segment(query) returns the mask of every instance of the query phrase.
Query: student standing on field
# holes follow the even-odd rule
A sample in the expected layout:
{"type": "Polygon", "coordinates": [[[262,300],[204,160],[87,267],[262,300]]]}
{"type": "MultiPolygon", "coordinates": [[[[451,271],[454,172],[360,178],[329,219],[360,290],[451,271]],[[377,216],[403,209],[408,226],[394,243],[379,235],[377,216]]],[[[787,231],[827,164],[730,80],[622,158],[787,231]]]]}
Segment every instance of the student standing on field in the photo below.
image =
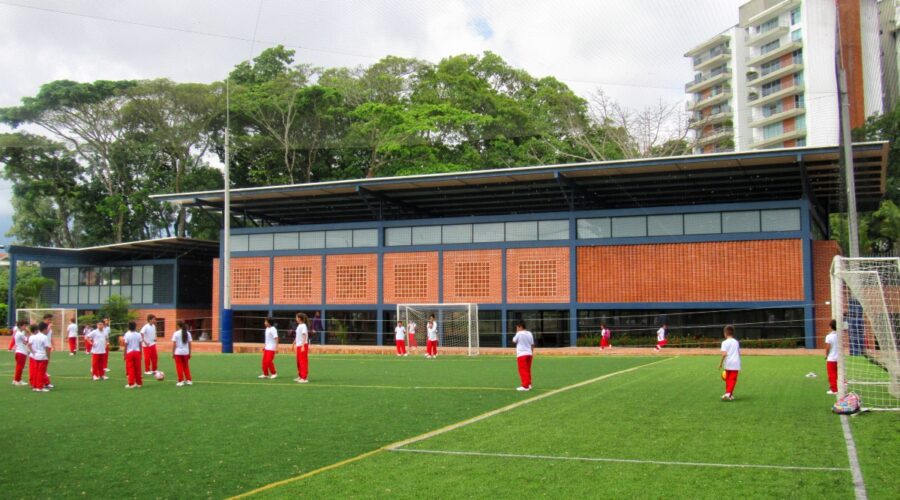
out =
{"type": "Polygon", "coordinates": [[[103,357],[103,372],[109,372],[110,370],[108,367],[110,347],[109,343],[111,334],[110,319],[108,316],[103,318],[104,327],[103,331],[106,337],[106,351],[103,357]]]}
{"type": "Polygon", "coordinates": [[[173,346],[173,357],[175,362],[178,381],[175,386],[192,385],[192,379],[189,364],[191,353],[191,346],[192,338],[183,320],[176,323],[178,328],[174,333],[172,338],[173,346]]]}
{"type": "Polygon", "coordinates": [[[668,331],[667,324],[664,322],[657,332],[657,343],[655,349],[656,351],[660,351],[667,343],[667,335],[668,331]]]}
{"type": "Polygon", "coordinates": [[[438,339],[438,330],[436,321],[434,315],[431,315],[427,323],[426,328],[427,337],[426,342],[426,358],[432,359],[437,357],[438,339]]]}
{"type": "Polygon", "coordinates": [[[309,359],[308,361],[309,351],[309,333],[307,325],[308,320],[307,315],[301,312],[295,315],[297,323],[294,347],[296,351],[296,360],[298,373],[298,377],[293,380],[297,383],[307,383],[308,379],[309,359]]]}
{"type": "Polygon", "coordinates": [[[141,365],[142,355],[141,351],[143,339],[142,334],[136,331],[136,322],[130,321],[128,325],[128,331],[124,334],[125,354],[125,362],[127,381],[126,389],[130,389],[142,387],[142,382],[141,365]]]}
{"type": "Polygon", "coordinates": [[[826,347],[825,349],[826,363],[829,385],[829,389],[825,394],[833,395],[838,393],[838,386],[837,382],[838,374],[838,335],[836,329],[836,320],[831,320],[830,324],[831,332],[825,338],[826,347]]]}
{"type": "Polygon", "coordinates": [[[32,328],[35,333],[28,339],[28,347],[32,361],[32,365],[33,371],[29,372],[32,388],[33,392],[47,392],[53,387],[50,382],[47,372],[49,361],[49,354],[52,349],[50,339],[47,335],[49,329],[46,323],[42,322],[32,328]]]}
{"type": "Polygon", "coordinates": [[[739,343],[734,337],[734,328],[731,324],[724,327],[723,334],[725,338],[721,345],[722,356],[719,366],[720,371],[724,366],[725,372],[725,394],[720,398],[724,401],[734,401],[733,393],[741,367],[740,347],[739,343]]]}
{"type": "Polygon", "coordinates": [[[82,336],[84,340],[85,348],[85,352],[88,356],[92,356],[91,349],[91,345],[89,337],[93,329],[91,325],[86,324],[82,331],[82,336]]]}
{"type": "Polygon", "coordinates": [[[417,341],[416,337],[417,323],[413,321],[408,321],[407,326],[407,332],[408,346],[414,353],[417,352],[417,341]]]}
{"type": "Polygon", "coordinates": [[[14,331],[13,339],[15,354],[15,368],[13,385],[20,386],[28,385],[22,380],[22,376],[29,354],[28,345],[28,336],[25,331],[28,325],[27,321],[20,321],[14,331]]]}
{"type": "Polygon", "coordinates": [[[77,351],[77,344],[78,330],[77,319],[74,317],[72,317],[70,323],[67,328],[67,336],[69,351],[69,356],[74,356],[77,351]]]}
{"type": "Polygon", "coordinates": [[[605,323],[601,323],[601,333],[600,346],[600,350],[603,350],[607,348],[612,348],[610,341],[611,337],[611,333],[609,329],[605,323]]]}
{"type": "Polygon", "coordinates": [[[275,379],[277,376],[274,360],[277,351],[278,343],[278,334],[273,317],[268,317],[264,321],[264,346],[262,362],[262,374],[257,378],[264,379],[275,379]]]}
{"type": "Polygon", "coordinates": [[[144,367],[144,375],[150,375],[155,374],[158,370],[158,353],[156,344],[157,340],[157,330],[156,328],[157,320],[154,314],[149,314],[145,325],[141,328],[140,332],[142,339],[144,367]]]}
{"type": "Polygon", "coordinates": [[[406,348],[405,344],[406,330],[403,325],[402,321],[397,321],[397,324],[395,328],[395,341],[397,353],[397,356],[407,356],[406,348]]]}
{"type": "Polygon", "coordinates": [[[530,391],[532,387],[531,367],[532,367],[533,356],[534,338],[532,333],[525,329],[524,323],[520,321],[516,325],[516,333],[512,340],[516,347],[517,362],[521,385],[516,389],[519,391],[530,391]]]}
{"type": "Polygon", "coordinates": [[[105,331],[105,325],[102,321],[97,323],[96,328],[89,333],[86,338],[88,343],[91,345],[92,380],[96,381],[101,380],[109,379],[103,369],[104,363],[104,358],[107,354],[108,341],[108,337],[105,331]]]}

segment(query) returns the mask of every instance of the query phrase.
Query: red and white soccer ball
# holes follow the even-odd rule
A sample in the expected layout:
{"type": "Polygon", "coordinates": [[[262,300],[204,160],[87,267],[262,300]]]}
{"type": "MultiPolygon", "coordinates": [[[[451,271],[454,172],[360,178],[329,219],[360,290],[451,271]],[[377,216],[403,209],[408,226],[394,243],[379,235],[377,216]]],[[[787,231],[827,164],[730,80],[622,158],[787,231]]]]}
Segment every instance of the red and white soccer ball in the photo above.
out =
{"type": "Polygon", "coordinates": [[[158,372],[155,372],[154,376],[157,381],[162,381],[165,379],[165,375],[164,372],[160,371],[156,371],[158,372]]]}

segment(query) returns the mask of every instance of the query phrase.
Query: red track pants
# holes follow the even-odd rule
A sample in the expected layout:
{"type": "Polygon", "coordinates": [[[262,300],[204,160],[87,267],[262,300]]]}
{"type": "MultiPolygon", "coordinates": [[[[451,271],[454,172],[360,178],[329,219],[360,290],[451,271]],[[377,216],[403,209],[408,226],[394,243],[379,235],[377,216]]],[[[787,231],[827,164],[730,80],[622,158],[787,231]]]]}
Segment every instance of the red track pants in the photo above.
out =
{"type": "Polygon", "coordinates": [[[156,344],[144,347],[143,351],[144,365],[144,371],[152,371],[154,372],[158,370],[158,355],[157,348],[156,344]]]}
{"type": "Polygon", "coordinates": [[[92,377],[101,377],[104,375],[103,368],[103,360],[104,354],[98,354],[94,353],[91,355],[92,367],[92,377]]]}
{"type": "Polygon", "coordinates": [[[732,395],[738,378],[739,372],[738,370],[726,370],[725,388],[725,392],[732,395]]]}
{"type": "Polygon", "coordinates": [[[657,349],[661,349],[663,347],[667,344],[667,340],[661,340],[660,342],[659,340],[656,346],[657,349]]]}
{"type": "Polygon", "coordinates": [[[304,380],[308,378],[309,365],[308,357],[309,349],[308,345],[302,348],[298,346],[296,352],[296,359],[298,374],[299,378],[304,380]]]}
{"type": "Polygon", "coordinates": [[[437,355],[438,341],[436,340],[427,340],[426,343],[426,352],[428,355],[435,356],[437,355]]]}
{"type": "Polygon", "coordinates": [[[68,340],[68,344],[70,352],[70,353],[74,354],[77,350],[77,337],[69,337],[68,340]]]}
{"type": "Polygon", "coordinates": [[[277,351],[269,350],[263,350],[262,367],[262,373],[267,376],[276,374],[276,371],[274,363],[274,358],[277,351]]]}
{"type": "Polygon", "coordinates": [[[408,343],[411,348],[414,347],[418,348],[417,341],[414,334],[409,334],[408,337],[408,343]]]}
{"type": "Polygon", "coordinates": [[[32,388],[37,389],[42,389],[49,384],[49,379],[47,375],[48,360],[32,360],[31,366],[29,368],[29,372],[32,388]]]}
{"type": "Polygon", "coordinates": [[[406,354],[406,349],[405,342],[402,340],[396,340],[396,346],[397,354],[400,355],[406,354]]]}
{"type": "Polygon", "coordinates": [[[833,392],[838,392],[838,386],[837,382],[838,372],[838,366],[836,361],[827,361],[827,370],[830,389],[833,392]]]}
{"type": "Polygon", "coordinates": [[[179,382],[186,380],[192,380],[189,365],[189,355],[173,355],[175,361],[177,377],[179,382]]]}
{"type": "Polygon", "coordinates": [[[532,355],[526,355],[517,357],[518,370],[521,382],[521,387],[530,388],[532,383],[531,374],[531,369],[533,357],[532,355]]]}
{"type": "Polygon", "coordinates": [[[22,374],[24,370],[26,361],[28,357],[27,355],[20,353],[15,353],[15,367],[14,382],[21,382],[22,378],[22,374]]]}
{"type": "Polygon", "coordinates": [[[142,385],[141,357],[141,351],[132,351],[125,354],[126,373],[128,381],[128,385],[142,385]]]}

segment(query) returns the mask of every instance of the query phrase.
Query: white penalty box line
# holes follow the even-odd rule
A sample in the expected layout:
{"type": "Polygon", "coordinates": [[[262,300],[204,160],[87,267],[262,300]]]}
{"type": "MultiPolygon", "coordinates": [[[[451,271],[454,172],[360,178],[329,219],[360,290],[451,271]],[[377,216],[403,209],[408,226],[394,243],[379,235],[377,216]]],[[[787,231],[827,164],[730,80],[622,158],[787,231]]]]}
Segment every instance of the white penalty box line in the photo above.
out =
{"type": "Polygon", "coordinates": [[[617,458],[595,457],[556,456],[546,455],[502,453],[467,451],[443,450],[413,449],[405,448],[401,449],[388,449],[393,452],[414,453],[437,455],[466,456],[497,458],[526,459],[566,461],[617,463],[680,466],[751,469],[769,469],[801,471],[848,472],[851,468],[781,465],[757,464],[738,464],[674,461],[665,461],[617,458]]]}

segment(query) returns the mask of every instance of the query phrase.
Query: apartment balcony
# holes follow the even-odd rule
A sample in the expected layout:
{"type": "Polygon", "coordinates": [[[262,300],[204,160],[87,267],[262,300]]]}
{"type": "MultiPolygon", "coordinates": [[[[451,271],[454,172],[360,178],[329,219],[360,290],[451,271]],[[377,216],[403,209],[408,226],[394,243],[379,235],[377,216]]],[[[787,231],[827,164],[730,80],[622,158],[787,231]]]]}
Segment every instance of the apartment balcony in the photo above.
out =
{"type": "Polygon", "coordinates": [[[801,63],[791,63],[791,64],[770,72],[764,75],[757,73],[757,76],[752,79],[748,77],[748,86],[760,86],[772,82],[781,78],[798,72],[804,69],[804,65],[801,63]]]}
{"type": "Polygon", "coordinates": [[[704,99],[687,103],[687,109],[692,111],[694,110],[698,110],[704,107],[726,102],[730,99],[732,95],[730,91],[726,91],[718,94],[709,96],[704,99]]]}
{"type": "Polygon", "coordinates": [[[701,129],[705,126],[724,122],[732,118],[734,116],[730,108],[728,110],[713,114],[710,115],[704,118],[698,118],[690,123],[689,127],[693,129],[701,129]]]}
{"type": "Polygon", "coordinates": [[[790,27],[788,21],[780,21],[778,25],[763,32],[757,33],[747,38],[745,42],[747,46],[756,46],[764,44],[788,34],[790,27]]]}
{"type": "Polygon", "coordinates": [[[803,47],[802,41],[794,41],[765,53],[749,59],[746,64],[751,67],[758,66],[777,59],[786,54],[790,54],[794,51],[803,47]]]}
{"type": "Polygon", "coordinates": [[[754,97],[755,94],[748,97],[749,105],[752,107],[757,107],[767,105],[786,97],[799,94],[804,92],[805,87],[802,83],[798,85],[793,85],[771,93],[765,96],[754,97]]]}
{"type": "Polygon", "coordinates": [[[802,0],[784,0],[758,13],[747,20],[747,25],[754,25],[759,24],[774,16],[788,11],[800,5],[802,0]]]}
{"type": "Polygon", "coordinates": [[[698,138],[697,145],[700,147],[718,142],[718,141],[732,137],[734,132],[732,127],[723,127],[723,128],[714,130],[706,135],[702,135],[698,138]]]}
{"type": "Polygon", "coordinates": [[[782,144],[787,141],[800,138],[805,137],[807,132],[806,129],[798,129],[789,132],[785,132],[777,136],[751,143],[750,146],[751,149],[765,149],[775,147],[781,147],[782,144]]]}
{"type": "Polygon", "coordinates": [[[686,93],[698,93],[705,89],[730,80],[732,73],[730,69],[718,73],[715,75],[702,75],[699,79],[697,78],[685,85],[685,89],[686,93]]]}
{"type": "Polygon", "coordinates": [[[730,36],[724,32],[711,38],[692,48],[685,53],[683,57],[688,57],[695,58],[703,54],[709,50],[724,44],[730,40],[730,36]]]}
{"type": "Polygon", "coordinates": [[[752,128],[758,128],[767,126],[784,120],[790,118],[805,114],[805,108],[799,107],[801,108],[795,108],[779,112],[766,117],[761,117],[750,122],[749,125],[752,128]]]}
{"type": "Polygon", "coordinates": [[[693,70],[699,71],[720,65],[725,63],[731,59],[731,54],[730,49],[723,47],[716,50],[709,54],[694,58],[693,70]]]}

